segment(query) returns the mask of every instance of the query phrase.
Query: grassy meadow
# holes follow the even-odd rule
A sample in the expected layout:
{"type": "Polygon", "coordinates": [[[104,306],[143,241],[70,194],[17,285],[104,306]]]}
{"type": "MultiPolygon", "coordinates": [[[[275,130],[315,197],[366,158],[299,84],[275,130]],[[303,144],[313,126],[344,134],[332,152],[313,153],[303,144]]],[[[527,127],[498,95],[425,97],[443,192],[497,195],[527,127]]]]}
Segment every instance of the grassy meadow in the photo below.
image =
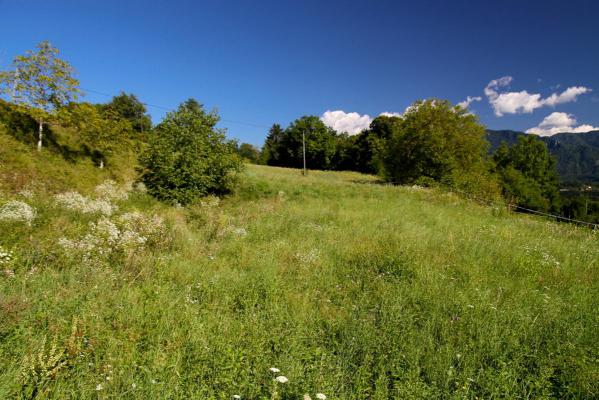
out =
{"type": "Polygon", "coordinates": [[[209,198],[185,208],[167,206],[152,199],[140,187],[122,188],[124,177],[89,167],[61,165],[54,172],[21,162],[25,176],[13,172],[18,159],[7,162],[8,153],[2,153],[0,205],[15,199],[35,208],[34,220],[0,220],[0,245],[11,257],[0,258],[0,398],[58,399],[232,399],[300,399],[322,393],[329,399],[599,398],[599,236],[592,230],[509,213],[500,208],[482,207],[450,193],[416,187],[396,187],[379,184],[374,177],[352,173],[312,171],[305,178],[296,170],[248,165],[235,194],[223,199],[209,198]],[[95,191],[107,178],[121,182],[95,191]],[[57,198],[56,194],[77,190],[85,200],[72,194],[57,198]],[[286,383],[275,382],[276,375],[288,378],[286,383]]]}

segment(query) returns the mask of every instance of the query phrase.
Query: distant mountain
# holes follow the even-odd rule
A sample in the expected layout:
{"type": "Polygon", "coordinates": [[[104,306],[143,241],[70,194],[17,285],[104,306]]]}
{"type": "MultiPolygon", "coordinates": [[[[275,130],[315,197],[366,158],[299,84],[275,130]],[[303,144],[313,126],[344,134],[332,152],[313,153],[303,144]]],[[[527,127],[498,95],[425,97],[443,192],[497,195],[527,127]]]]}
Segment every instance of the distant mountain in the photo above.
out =
{"type": "MultiPolygon", "coordinates": [[[[599,131],[593,131],[584,133],[560,133],[552,136],[540,137],[546,144],[549,150],[557,159],[557,170],[563,183],[592,183],[599,184],[599,131]]],[[[487,138],[491,144],[491,151],[494,151],[503,141],[510,145],[515,143],[520,135],[525,135],[525,133],[516,131],[506,130],[487,130],[487,138]]]]}

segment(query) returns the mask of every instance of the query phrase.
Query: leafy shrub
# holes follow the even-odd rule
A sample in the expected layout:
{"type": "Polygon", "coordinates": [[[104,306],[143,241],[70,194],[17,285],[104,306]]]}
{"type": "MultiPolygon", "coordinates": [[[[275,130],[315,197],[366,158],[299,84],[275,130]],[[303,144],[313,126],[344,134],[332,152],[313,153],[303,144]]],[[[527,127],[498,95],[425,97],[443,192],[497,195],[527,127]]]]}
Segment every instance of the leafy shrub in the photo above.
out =
{"type": "Polygon", "coordinates": [[[219,119],[214,113],[206,113],[201,105],[191,99],[179,106],[178,110],[168,114],[156,128],[151,136],[147,150],[141,156],[141,180],[147,187],[149,193],[158,199],[175,203],[187,204],[196,198],[211,194],[220,195],[230,191],[234,182],[236,172],[241,171],[242,163],[236,153],[235,143],[226,140],[224,131],[214,128],[219,119]]]}

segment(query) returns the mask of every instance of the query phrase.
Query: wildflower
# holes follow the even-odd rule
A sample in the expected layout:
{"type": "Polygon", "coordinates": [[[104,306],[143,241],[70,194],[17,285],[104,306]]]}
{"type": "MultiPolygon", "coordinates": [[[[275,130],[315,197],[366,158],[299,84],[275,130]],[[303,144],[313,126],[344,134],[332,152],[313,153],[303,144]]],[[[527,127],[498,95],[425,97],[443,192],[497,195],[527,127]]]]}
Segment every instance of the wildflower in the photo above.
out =
{"type": "Polygon", "coordinates": [[[474,308],[474,305],[469,304],[468,306],[467,304],[467,307],[472,308],[474,308]]]}
{"type": "Polygon", "coordinates": [[[279,369],[275,367],[273,367],[269,368],[270,371],[274,373],[279,373],[280,371],[279,369]]]}
{"type": "Polygon", "coordinates": [[[30,225],[36,215],[35,209],[26,203],[21,201],[11,200],[4,204],[0,209],[0,221],[23,221],[30,225]]]}
{"type": "Polygon", "coordinates": [[[18,193],[19,195],[28,199],[32,199],[34,195],[32,191],[28,189],[23,189],[18,193]]]}
{"type": "Polygon", "coordinates": [[[101,383],[96,386],[96,391],[99,391],[103,389],[103,385],[101,383]]]}
{"type": "Polygon", "coordinates": [[[233,395],[232,398],[237,400],[241,399],[241,396],[236,394],[237,395],[233,395]]]}
{"type": "Polygon", "coordinates": [[[284,376],[278,376],[275,378],[275,382],[276,381],[280,383],[284,383],[283,384],[288,382],[288,378],[284,376]]]}
{"type": "Polygon", "coordinates": [[[112,215],[114,211],[118,208],[105,199],[91,199],[76,192],[72,191],[55,195],[54,197],[57,204],[67,209],[87,214],[99,213],[108,216],[112,215]]]}
{"type": "Polygon", "coordinates": [[[136,389],[136,384],[134,383],[132,383],[131,387],[132,385],[132,389],[136,389]]]}
{"type": "Polygon", "coordinates": [[[316,396],[317,399],[322,400],[326,400],[327,398],[327,396],[322,393],[317,393],[316,396]]]}
{"type": "Polygon", "coordinates": [[[303,400],[312,400],[310,396],[308,395],[310,394],[304,394],[303,396],[303,400]]]}
{"type": "Polygon", "coordinates": [[[158,382],[154,379],[152,379],[151,382],[152,384],[156,384],[158,382]]]}
{"type": "Polygon", "coordinates": [[[130,185],[123,186],[121,187],[117,186],[116,182],[112,180],[105,180],[101,185],[96,186],[95,191],[99,198],[109,200],[126,200],[128,197],[128,192],[130,188],[130,185]]]}

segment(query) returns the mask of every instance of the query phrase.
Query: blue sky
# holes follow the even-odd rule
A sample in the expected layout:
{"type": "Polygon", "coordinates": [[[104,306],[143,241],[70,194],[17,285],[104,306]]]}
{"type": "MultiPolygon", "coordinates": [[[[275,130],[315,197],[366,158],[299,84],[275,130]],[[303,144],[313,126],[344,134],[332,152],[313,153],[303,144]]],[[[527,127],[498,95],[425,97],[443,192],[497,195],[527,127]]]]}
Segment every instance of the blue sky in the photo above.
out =
{"type": "MultiPolygon", "coordinates": [[[[567,128],[581,131],[599,126],[599,2],[595,1],[397,1],[170,1],[58,1],[0,0],[0,69],[8,68],[13,57],[33,48],[40,40],[50,40],[76,69],[82,88],[104,93],[132,92],[147,103],[172,108],[192,96],[210,108],[217,107],[230,136],[260,146],[271,123],[287,124],[301,115],[322,115],[327,111],[342,111],[327,114],[327,123],[350,130],[357,129],[382,112],[400,113],[417,98],[440,97],[458,104],[469,96],[482,98],[469,106],[489,128],[525,130],[537,127],[535,133],[548,134],[567,128]]],[[[163,109],[148,107],[156,123],[163,117],[163,109]]],[[[86,101],[105,102],[107,97],[89,92],[86,101]]]]}

